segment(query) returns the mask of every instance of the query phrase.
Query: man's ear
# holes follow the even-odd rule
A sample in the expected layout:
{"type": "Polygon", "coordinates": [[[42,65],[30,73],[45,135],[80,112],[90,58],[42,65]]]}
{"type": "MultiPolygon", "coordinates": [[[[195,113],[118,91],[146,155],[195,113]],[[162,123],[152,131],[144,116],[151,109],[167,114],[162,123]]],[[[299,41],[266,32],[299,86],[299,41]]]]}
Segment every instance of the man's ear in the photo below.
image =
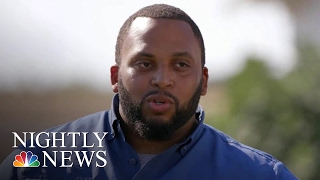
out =
{"type": "Polygon", "coordinates": [[[208,69],[207,67],[203,67],[202,82],[203,80],[201,94],[202,96],[206,95],[208,86],[208,80],[209,76],[208,73],[208,69]]]}
{"type": "Polygon", "coordinates": [[[117,93],[118,91],[118,78],[119,66],[117,65],[113,65],[112,67],[111,65],[110,71],[111,77],[110,75],[111,79],[112,89],[114,93],[117,93]]]}

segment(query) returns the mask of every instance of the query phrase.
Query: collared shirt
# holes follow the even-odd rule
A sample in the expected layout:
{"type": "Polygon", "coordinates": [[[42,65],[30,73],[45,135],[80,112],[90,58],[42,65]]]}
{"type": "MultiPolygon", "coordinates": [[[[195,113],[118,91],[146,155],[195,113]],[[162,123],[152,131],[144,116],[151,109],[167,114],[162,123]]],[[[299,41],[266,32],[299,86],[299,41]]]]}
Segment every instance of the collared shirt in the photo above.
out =
{"type": "Polygon", "coordinates": [[[38,133],[39,136],[34,135],[33,140],[26,143],[26,147],[21,146],[10,154],[0,167],[1,179],[113,179],[126,180],[133,179],[138,180],[161,179],[165,180],[176,179],[222,179],[226,180],[231,179],[277,179],[286,180],[297,179],[282,163],[267,153],[255,149],[242,144],[236,141],[222,132],[204,124],[204,110],[198,105],[196,116],[199,123],[193,133],[182,142],[171,147],[147,162],[144,166],[140,167],[139,157],[136,151],[125,141],[125,137],[121,129],[119,121],[119,102],[118,95],[114,95],[113,101],[111,110],[96,113],[66,124],[46,130],[45,133],[38,133]],[[21,151],[30,151],[37,156],[40,163],[40,167],[13,167],[13,162],[15,158],[21,151]]]}

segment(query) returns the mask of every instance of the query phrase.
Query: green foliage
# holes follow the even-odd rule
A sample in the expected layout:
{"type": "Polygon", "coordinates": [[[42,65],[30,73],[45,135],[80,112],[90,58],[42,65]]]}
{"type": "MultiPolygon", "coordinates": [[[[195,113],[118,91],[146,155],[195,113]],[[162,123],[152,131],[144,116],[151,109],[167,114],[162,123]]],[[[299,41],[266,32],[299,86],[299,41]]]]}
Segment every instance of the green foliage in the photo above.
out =
{"type": "Polygon", "coordinates": [[[302,179],[320,179],[320,174],[316,171],[320,169],[320,55],[318,50],[310,46],[300,47],[300,54],[296,68],[282,79],[277,79],[272,76],[265,64],[257,59],[250,58],[242,72],[227,81],[228,88],[227,89],[231,104],[229,117],[233,120],[228,120],[236,123],[236,127],[228,132],[241,142],[268,152],[285,163],[293,173],[302,179]]]}

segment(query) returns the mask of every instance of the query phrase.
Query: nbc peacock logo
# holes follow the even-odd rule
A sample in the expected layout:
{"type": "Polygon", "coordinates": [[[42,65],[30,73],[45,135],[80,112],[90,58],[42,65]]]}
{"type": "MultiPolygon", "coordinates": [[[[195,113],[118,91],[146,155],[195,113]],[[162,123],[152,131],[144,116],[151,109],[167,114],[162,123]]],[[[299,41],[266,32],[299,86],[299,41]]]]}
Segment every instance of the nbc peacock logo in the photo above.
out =
{"type": "Polygon", "coordinates": [[[15,161],[13,162],[13,166],[16,167],[39,167],[40,163],[38,160],[38,156],[36,155],[32,155],[34,154],[30,151],[27,152],[23,151],[21,153],[15,156],[15,161]]]}

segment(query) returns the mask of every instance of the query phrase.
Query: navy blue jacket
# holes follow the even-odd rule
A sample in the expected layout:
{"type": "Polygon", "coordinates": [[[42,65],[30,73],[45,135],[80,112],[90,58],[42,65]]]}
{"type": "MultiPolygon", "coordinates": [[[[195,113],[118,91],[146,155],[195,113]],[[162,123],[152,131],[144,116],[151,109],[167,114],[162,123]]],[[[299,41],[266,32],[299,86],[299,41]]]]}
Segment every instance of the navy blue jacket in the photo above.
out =
{"type": "MultiPolygon", "coordinates": [[[[44,133],[39,139],[43,147],[50,139],[50,146],[46,148],[36,147],[29,147],[32,141],[28,141],[27,147],[21,146],[11,153],[1,165],[0,168],[1,179],[114,179],[125,180],[134,179],[138,180],[161,179],[167,180],[174,179],[200,179],[204,180],[209,179],[226,180],[237,179],[288,180],[297,179],[282,163],[270,155],[266,153],[239,143],[227,135],[203,123],[204,119],[204,112],[199,105],[196,116],[200,123],[193,133],[182,142],[173,146],[155,157],[141,167],[137,153],[125,140],[118,118],[118,112],[119,102],[117,94],[113,100],[112,109],[109,111],[100,112],[81,118],[77,120],[45,131],[49,133],[49,138],[44,133]],[[30,151],[37,156],[40,163],[39,167],[13,167],[13,162],[15,158],[21,151],[30,151]],[[62,141],[56,141],[56,147],[53,147],[52,132],[88,132],[86,135],[86,143],[80,135],[75,136],[76,140],[74,143],[71,135],[67,136],[64,134],[65,138],[63,147],[62,141]],[[99,147],[99,142],[93,132],[102,136],[104,132],[108,132],[99,147]],[[85,160],[79,163],[79,158],[83,160],[83,153],[86,153],[90,163],[88,167],[85,160]],[[85,142],[87,146],[94,145],[91,147],[83,147],[85,142]]],[[[56,134],[56,139],[60,139],[62,135],[56,134]]]]}

